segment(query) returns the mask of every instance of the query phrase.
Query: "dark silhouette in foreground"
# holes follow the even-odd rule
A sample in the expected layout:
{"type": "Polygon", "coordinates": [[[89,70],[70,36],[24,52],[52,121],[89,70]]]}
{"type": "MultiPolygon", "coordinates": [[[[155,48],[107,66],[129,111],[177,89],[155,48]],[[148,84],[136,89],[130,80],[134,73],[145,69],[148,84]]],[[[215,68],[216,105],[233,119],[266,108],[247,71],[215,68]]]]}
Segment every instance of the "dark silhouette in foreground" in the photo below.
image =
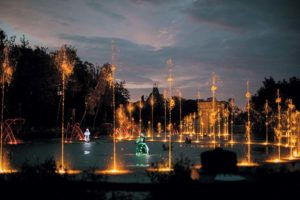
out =
{"type": "MultiPolygon", "coordinates": [[[[286,199],[292,197],[294,200],[300,185],[300,171],[292,172],[286,171],[283,166],[278,173],[263,167],[252,168],[248,170],[240,170],[230,166],[233,162],[226,162],[234,157],[229,152],[218,149],[214,151],[204,153],[204,162],[208,162],[208,165],[204,164],[204,173],[200,169],[200,179],[194,179],[192,174],[195,169],[188,159],[182,158],[176,161],[173,165],[173,171],[169,172],[148,172],[151,183],[144,183],[108,182],[104,176],[95,174],[93,168],[83,172],[79,175],[63,174],[58,174],[56,164],[52,158],[44,162],[33,165],[25,163],[19,172],[11,174],[1,174],[0,179],[1,197],[9,197],[9,199],[95,199],[133,199],[137,197],[140,199],[200,199],[204,198],[213,199],[240,199],[244,197],[255,199],[261,198],[270,199],[286,199]],[[225,170],[227,172],[232,170],[244,177],[246,177],[245,181],[233,182],[217,181],[205,178],[219,172],[216,166],[212,172],[206,169],[209,166],[213,166],[223,161],[229,164],[229,168],[225,170]],[[223,153],[228,159],[222,157],[223,153]],[[217,161],[211,161],[215,159],[221,159],[217,161]]],[[[125,179],[127,177],[120,177],[125,179]]]]}

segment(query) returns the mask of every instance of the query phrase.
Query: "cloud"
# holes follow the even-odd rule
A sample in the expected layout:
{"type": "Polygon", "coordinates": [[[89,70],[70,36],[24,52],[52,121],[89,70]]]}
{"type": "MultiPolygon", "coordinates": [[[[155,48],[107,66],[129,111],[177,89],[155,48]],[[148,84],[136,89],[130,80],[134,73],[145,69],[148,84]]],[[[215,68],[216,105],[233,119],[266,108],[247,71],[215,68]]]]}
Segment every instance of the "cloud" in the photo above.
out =
{"type": "Polygon", "coordinates": [[[117,56],[117,78],[126,81],[134,101],[144,93],[149,93],[154,82],[157,82],[160,88],[167,87],[166,79],[168,72],[165,61],[172,56],[174,63],[174,90],[181,88],[186,98],[196,98],[198,87],[204,99],[212,94],[209,89],[211,74],[214,70],[219,77],[217,97],[221,99],[235,97],[240,106],[244,106],[245,81],[250,80],[252,94],[260,87],[262,79],[266,76],[272,76],[278,79],[287,78],[293,75],[300,76],[300,36],[299,32],[300,22],[299,1],[293,0],[257,0],[247,1],[225,0],[107,0],[100,1],[92,0],[85,1],[77,0],[61,1],[57,0],[49,1],[26,0],[22,1],[12,0],[1,0],[0,5],[0,26],[11,34],[21,35],[25,34],[35,44],[56,48],[65,43],[75,46],[78,50],[78,55],[83,59],[99,65],[111,61],[111,40],[113,39],[118,47],[117,56]]]}
{"type": "Polygon", "coordinates": [[[125,18],[125,17],[121,15],[116,12],[114,12],[109,8],[105,7],[103,3],[99,3],[99,1],[93,0],[88,0],[87,3],[88,7],[89,6],[97,12],[98,12],[107,16],[113,19],[118,20],[124,20],[125,18]]]}

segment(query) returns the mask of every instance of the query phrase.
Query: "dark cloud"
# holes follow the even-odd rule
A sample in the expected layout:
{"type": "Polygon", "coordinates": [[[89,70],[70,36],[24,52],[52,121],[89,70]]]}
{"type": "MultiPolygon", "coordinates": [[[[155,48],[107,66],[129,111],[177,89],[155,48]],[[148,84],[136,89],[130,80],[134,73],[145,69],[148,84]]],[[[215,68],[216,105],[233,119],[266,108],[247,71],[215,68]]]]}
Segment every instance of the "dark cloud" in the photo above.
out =
{"type": "Polygon", "coordinates": [[[125,18],[125,17],[121,15],[116,12],[114,12],[109,8],[105,7],[105,5],[96,0],[89,0],[86,2],[88,6],[89,6],[97,12],[98,12],[107,16],[113,19],[118,20],[124,20],[125,18]]]}
{"type": "Polygon", "coordinates": [[[185,10],[185,12],[200,22],[206,21],[217,25],[221,25],[238,28],[239,29],[251,29],[266,28],[266,27],[275,29],[284,30],[290,29],[299,31],[300,25],[300,14],[299,10],[300,6],[300,2],[296,0],[287,1],[283,0],[256,0],[248,1],[244,0],[240,1],[234,0],[198,0],[193,3],[190,7],[185,10]]]}

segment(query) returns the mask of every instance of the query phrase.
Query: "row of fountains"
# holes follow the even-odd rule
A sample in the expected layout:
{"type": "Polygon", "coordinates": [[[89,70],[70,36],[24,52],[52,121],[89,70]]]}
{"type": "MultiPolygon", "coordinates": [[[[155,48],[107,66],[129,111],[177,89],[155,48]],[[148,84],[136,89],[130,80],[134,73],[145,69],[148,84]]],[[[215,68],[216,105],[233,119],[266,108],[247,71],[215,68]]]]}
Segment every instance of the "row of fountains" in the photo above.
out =
{"type": "MultiPolygon", "coordinates": [[[[234,116],[233,109],[235,105],[233,99],[229,103],[230,111],[228,107],[221,110],[217,104],[216,99],[216,92],[218,88],[216,82],[216,76],[213,72],[211,85],[212,99],[211,99],[208,118],[209,123],[208,128],[204,128],[204,114],[201,109],[198,102],[198,109],[197,113],[192,113],[182,118],[182,108],[181,104],[182,98],[182,93],[178,91],[180,122],[177,130],[172,123],[172,110],[176,104],[172,94],[174,78],[172,73],[173,65],[172,59],[168,59],[167,63],[169,74],[167,78],[168,88],[164,93],[164,126],[160,121],[157,125],[157,134],[155,135],[154,126],[154,108],[155,102],[153,93],[150,100],[151,110],[151,121],[148,122],[148,127],[147,136],[150,140],[155,141],[155,137],[159,138],[164,132],[164,142],[168,142],[168,159],[165,166],[159,170],[164,171],[168,171],[172,170],[172,136],[176,134],[180,136],[178,142],[184,142],[183,138],[196,136],[195,143],[204,142],[212,144],[215,149],[223,143],[228,143],[232,145],[238,142],[234,140],[233,121],[234,116]]],[[[129,112],[126,112],[123,105],[116,109],[115,102],[115,74],[116,68],[115,61],[116,57],[114,53],[112,55],[111,74],[107,79],[112,89],[113,131],[113,160],[112,167],[107,170],[98,171],[101,173],[107,173],[116,174],[129,172],[119,167],[117,155],[117,140],[140,138],[145,134],[142,131],[142,120],[141,116],[143,105],[141,99],[138,104],[139,112],[139,119],[138,124],[135,123],[132,114],[134,107],[132,103],[129,103],[127,108],[129,112]]],[[[297,133],[297,124],[296,117],[299,113],[296,110],[292,100],[288,101],[288,109],[285,116],[287,122],[284,128],[282,124],[282,116],[280,91],[278,90],[276,99],[277,107],[277,125],[274,129],[276,141],[271,142],[268,140],[269,126],[269,106],[267,100],[265,104],[266,130],[266,139],[263,145],[274,145],[278,147],[278,156],[274,159],[268,161],[273,162],[283,162],[281,154],[281,147],[290,148],[289,159],[294,159],[299,155],[300,143],[299,133],[297,133]]],[[[72,134],[68,136],[65,132],[64,112],[65,96],[65,88],[69,78],[72,73],[75,64],[74,60],[67,50],[66,46],[62,46],[60,50],[54,55],[55,63],[59,70],[61,77],[61,90],[60,94],[62,99],[61,108],[61,155],[59,173],[66,173],[66,169],[70,172],[66,163],[64,149],[65,142],[71,141],[72,139],[83,140],[84,136],[81,130],[79,123],[69,123],[66,132],[72,134]]],[[[3,113],[4,101],[4,90],[6,85],[9,84],[13,73],[13,67],[9,59],[9,49],[5,47],[2,68],[1,83],[2,87],[1,116],[0,172],[4,173],[8,171],[7,166],[4,161],[3,150],[4,139],[8,136],[13,137],[12,130],[10,135],[6,133],[5,137],[5,130],[9,130],[7,123],[4,119],[3,113]]],[[[251,137],[252,133],[251,128],[251,94],[249,88],[249,82],[247,82],[247,89],[245,94],[246,102],[247,122],[245,126],[247,151],[243,165],[251,166],[257,164],[251,160],[251,144],[253,144],[251,137]]],[[[112,42],[112,52],[115,52],[116,45],[112,42]]],[[[200,94],[198,91],[198,100],[200,100],[200,94]]]]}

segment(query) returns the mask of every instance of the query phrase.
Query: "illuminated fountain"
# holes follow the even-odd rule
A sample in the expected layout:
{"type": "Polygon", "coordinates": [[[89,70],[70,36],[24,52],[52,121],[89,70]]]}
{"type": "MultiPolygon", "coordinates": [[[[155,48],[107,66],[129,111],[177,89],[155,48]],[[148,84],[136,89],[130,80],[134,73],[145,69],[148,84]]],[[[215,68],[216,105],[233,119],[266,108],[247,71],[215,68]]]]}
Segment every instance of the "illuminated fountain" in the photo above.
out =
{"type": "Polygon", "coordinates": [[[142,99],[140,99],[139,104],[139,136],[141,136],[142,132],[142,107],[143,109],[142,99]]]}
{"type": "Polygon", "coordinates": [[[22,143],[22,141],[18,139],[16,139],[15,135],[14,135],[12,127],[16,124],[19,123],[23,124],[26,121],[22,118],[16,118],[14,119],[6,119],[3,124],[3,134],[2,136],[4,145],[5,144],[10,144],[14,145],[22,143]]]}
{"type": "Polygon", "coordinates": [[[182,95],[180,90],[178,90],[179,107],[179,133],[180,137],[179,142],[180,142],[184,141],[182,140],[183,134],[183,129],[182,131],[183,126],[182,121],[182,95]]]}
{"type": "MultiPolygon", "coordinates": [[[[151,133],[151,121],[148,121],[148,126],[147,133],[147,137],[149,137],[150,139],[151,133]]],[[[153,140],[152,137],[151,139],[153,140]]]]}
{"type": "Polygon", "coordinates": [[[212,97],[212,111],[211,116],[212,130],[213,140],[214,148],[216,148],[216,133],[215,129],[216,115],[215,102],[217,86],[216,85],[216,76],[214,72],[212,75],[212,83],[211,87],[212,97]]]}
{"type": "Polygon", "coordinates": [[[280,104],[282,100],[281,99],[279,89],[277,91],[277,97],[275,101],[277,104],[277,126],[278,127],[274,128],[275,135],[278,141],[277,146],[278,151],[277,152],[277,158],[272,159],[268,160],[265,161],[268,163],[282,163],[287,161],[281,159],[281,147],[282,127],[281,122],[282,124],[281,117],[281,106],[280,104]]]}
{"type": "Polygon", "coordinates": [[[119,140],[126,139],[130,138],[131,134],[131,129],[130,124],[131,126],[131,122],[130,118],[127,117],[124,106],[121,103],[120,105],[116,110],[116,127],[117,125],[116,132],[116,136],[119,140]]]}
{"type": "Polygon", "coordinates": [[[64,116],[65,94],[65,88],[69,78],[73,71],[74,66],[75,64],[75,60],[73,59],[71,54],[67,49],[66,45],[65,45],[61,47],[61,49],[56,53],[55,57],[55,61],[60,73],[61,77],[62,89],[61,93],[60,93],[62,97],[61,112],[62,116],[60,117],[62,118],[61,125],[61,161],[59,169],[59,173],[65,173],[66,168],[65,164],[64,153],[64,141],[65,137],[64,116]]]}
{"type": "Polygon", "coordinates": [[[172,59],[168,59],[170,60],[167,60],[167,64],[169,69],[169,75],[167,79],[169,86],[169,143],[168,160],[168,169],[171,170],[172,168],[172,114],[171,116],[173,107],[174,109],[175,103],[175,102],[173,98],[172,97],[172,84],[174,80],[173,78],[172,71],[172,66],[173,64],[172,59]]]}
{"type": "MultiPolygon", "coordinates": [[[[201,108],[199,103],[197,107],[198,109],[199,124],[199,132],[202,139],[204,138],[204,130],[203,132],[204,128],[203,129],[204,123],[202,117],[203,113],[201,109],[201,108]]],[[[200,95],[200,91],[199,94],[199,100],[201,96],[200,95]]]]}
{"type": "Polygon", "coordinates": [[[280,92],[278,88],[277,93],[277,99],[276,97],[277,109],[278,113],[277,114],[277,128],[275,128],[275,132],[276,136],[278,139],[278,156],[277,160],[274,161],[280,162],[281,160],[281,139],[282,133],[281,116],[281,106],[280,104],[282,100],[281,101],[280,92]]]}
{"type": "Polygon", "coordinates": [[[1,128],[0,133],[1,131],[0,140],[0,173],[4,173],[9,172],[8,167],[6,162],[6,165],[4,161],[3,146],[3,141],[4,131],[3,133],[4,126],[4,122],[3,124],[4,118],[4,104],[5,86],[6,84],[10,84],[13,72],[13,67],[11,64],[9,57],[9,51],[8,47],[5,47],[3,50],[3,58],[1,76],[2,95],[1,104],[1,128]]]}
{"type": "Polygon", "coordinates": [[[251,103],[250,105],[251,94],[249,90],[249,81],[247,81],[247,91],[245,95],[245,96],[247,100],[246,108],[247,110],[247,118],[246,131],[246,135],[248,147],[247,152],[248,152],[247,155],[247,162],[250,163],[251,163],[251,123],[250,119],[251,103]]]}
{"type": "Polygon", "coordinates": [[[152,142],[154,139],[154,103],[155,105],[154,97],[153,93],[152,93],[150,101],[151,107],[151,128],[152,142]]]}
{"type": "Polygon", "coordinates": [[[251,157],[251,117],[250,119],[251,113],[251,104],[250,102],[251,98],[251,94],[249,90],[249,81],[247,81],[247,91],[245,95],[247,101],[246,105],[247,117],[246,129],[247,147],[247,156],[246,160],[241,162],[242,163],[238,163],[238,166],[242,166],[251,167],[258,166],[258,164],[254,162],[252,162],[251,157]]]}
{"type": "Polygon", "coordinates": [[[293,122],[295,121],[293,116],[294,112],[295,106],[292,101],[292,99],[288,99],[287,102],[288,106],[287,113],[287,121],[288,145],[290,149],[290,155],[288,159],[293,160],[294,158],[294,154],[293,147],[295,147],[296,141],[297,139],[295,133],[294,134],[295,130],[296,130],[293,122]]]}
{"type": "Polygon", "coordinates": [[[133,122],[134,120],[132,118],[133,107],[131,102],[129,102],[128,107],[129,116],[130,126],[130,137],[133,138],[133,122]]]}
{"type": "Polygon", "coordinates": [[[227,105],[224,111],[223,110],[224,122],[224,131],[223,131],[225,136],[225,140],[228,140],[228,136],[229,132],[228,133],[229,123],[229,110],[227,105]]]}
{"type": "Polygon", "coordinates": [[[192,134],[195,135],[197,134],[196,129],[196,114],[195,111],[192,115],[192,134]]]}
{"type": "Polygon", "coordinates": [[[112,88],[112,100],[113,120],[113,166],[110,168],[106,170],[101,170],[96,172],[96,173],[105,174],[110,174],[112,175],[129,173],[129,171],[128,170],[120,169],[120,165],[117,162],[116,139],[117,132],[116,131],[116,110],[115,91],[115,83],[116,59],[116,52],[117,50],[114,41],[112,41],[112,45],[111,46],[112,50],[112,54],[111,73],[109,79],[108,77],[109,83],[109,84],[112,88]]]}
{"type": "Polygon", "coordinates": [[[199,123],[199,131],[197,131],[197,137],[196,142],[199,143],[199,135],[201,135],[201,112],[199,107],[200,97],[201,99],[200,92],[198,89],[197,98],[197,112],[199,123]]]}
{"type": "Polygon", "coordinates": [[[220,110],[218,107],[217,113],[218,127],[218,135],[220,142],[221,140],[221,121],[220,110]]]}
{"type": "Polygon", "coordinates": [[[231,116],[231,122],[230,120],[231,128],[231,138],[230,143],[233,144],[234,142],[233,128],[234,124],[234,110],[235,104],[234,99],[230,99],[231,116]]]}
{"type": "Polygon", "coordinates": [[[297,130],[299,131],[299,128],[298,129],[297,126],[299,127],[300,123],[297,123],[297,117],[300,113],[295,109],[295,105],[294,104],[293,110],[291,114],[291,132],[292,130],[291,144],[294,148],[295,147],[293,151],[293,157],[299,157],[299,154],[298,149],[300,145],[300,144],[299,140],[300,136],[299,132],[297,134],[297,130]]]}
{"type": "Polygon", "coordinates": [[[268,145],[268,130],[269,122],[268,117],[269,109],[268,100],[266,100],[264,107],[266,121],[265,122],[266,133],[265,144],[268,145]]]}
{"type": "Polygon", "coordinates": [[[165,112],[165,142],[167,141],[167,137],[166,135],[167,129],[169,133],[168,135],[169,139],[168,143],[168,162],[163,164],[165,165],[164,166],[160,166],[157,168],[151,168],[147,170],[151,171],[164,172],[169,172],[173,170],[172,167],[172,129],[173,131],[172,122],[172,109],[174,108],[175,104],[175,102],[173,98],[172,97],[172,84],[174,80],[173,77],[172,73],[172,69],[173,63],[171,58],[167,60],[167,65],[169,72],[168,79],[167,77],[168,86],[168,95],[169,99],[168,103],[169,113],[169,120],[168,127],[166,130],[167,124],[167,119],[166,121],[167,113],[167,93],[165,90],[164,92],[165,112]]]}
{"type": "Polygon", "coordinates": [[[158,133],[157,137],[160,137],[162,129],[161,128],[161,123],[159,121],[157,124],[157,129],[158,133]]]}
{"type": "Polygon", "coordinates": [[[84,141],[84,135],[82,131],[79,123],[75,123],[73,119],[71,119],[67,124],[67,128],[65,132],[65,142],[72,143],[70,142],[77,141],[84,141]]]}
{"type": "Polygon", "coordinates": [[[165,138],[164,140],[166,143],[167,139],[167,92],[168,91],[164,90],[164,96],[163,94],[164,102],[164,132],[165,138]]]}

